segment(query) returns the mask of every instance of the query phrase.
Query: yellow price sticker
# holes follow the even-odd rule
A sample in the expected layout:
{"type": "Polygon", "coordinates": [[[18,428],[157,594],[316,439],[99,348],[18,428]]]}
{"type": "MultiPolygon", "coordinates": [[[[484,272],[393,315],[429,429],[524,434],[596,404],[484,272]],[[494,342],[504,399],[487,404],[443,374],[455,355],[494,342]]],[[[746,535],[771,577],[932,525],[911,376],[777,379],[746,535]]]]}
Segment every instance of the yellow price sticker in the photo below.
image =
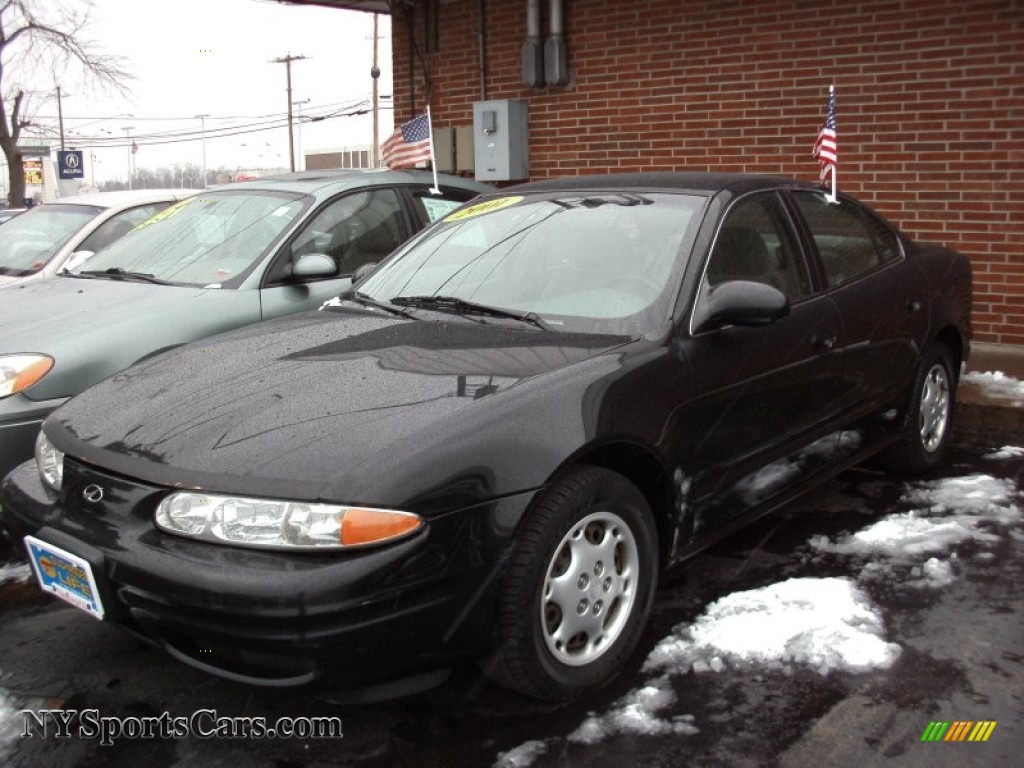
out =
{"type": "Polygon", "coordinates": [[[178,202],[168,207],[136,226],[133,231],[143,228],[162,220],[170,217],[178,213],[182,208],[197,198],[189,197],[178,202]]]}
{"type": "Polygon", "coordinates": [[[444,218],[445,222],[457,221],[493,212],[516,204],[524,199],[523,196],[511,196],[486,201],[455,212],[444,218]]]}

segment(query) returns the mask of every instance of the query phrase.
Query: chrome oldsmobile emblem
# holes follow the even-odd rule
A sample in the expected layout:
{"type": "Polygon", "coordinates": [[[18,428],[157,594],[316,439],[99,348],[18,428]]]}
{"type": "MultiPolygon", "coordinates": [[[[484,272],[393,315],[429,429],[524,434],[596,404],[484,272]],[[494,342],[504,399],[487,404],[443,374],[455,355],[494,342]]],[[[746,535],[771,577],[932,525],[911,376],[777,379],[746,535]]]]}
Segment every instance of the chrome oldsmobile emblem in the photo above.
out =
{"type": "Polygon", "coordinates": [[[104,495],[103,489],[99,485],[93,484],[89,484],[83,491],[82,495],[84,500],[92,503],[96,503],[102,500],[104,495]]]}

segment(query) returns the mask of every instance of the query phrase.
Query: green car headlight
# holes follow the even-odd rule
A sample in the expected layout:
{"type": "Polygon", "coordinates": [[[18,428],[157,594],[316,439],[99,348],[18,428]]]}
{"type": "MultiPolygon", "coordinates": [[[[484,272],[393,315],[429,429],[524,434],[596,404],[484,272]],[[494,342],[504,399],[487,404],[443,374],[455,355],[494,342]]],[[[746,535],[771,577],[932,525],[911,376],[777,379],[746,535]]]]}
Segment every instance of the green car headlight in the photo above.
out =
{"type": "Polygon", "coordinates": [[[44,433],[40,431],[35,443],[35,458],[40,477],[44,485],[55,492],[59,492],[62,488],[63,474],[64,453],[57,449],[49,440],[44,433]]]}
{"type": "Polygon", "coordinates": [[[389,543],[409,535],[422,527],[425,521],[417,515],[404,511],[315,503],[201,494],[193,492],[175,492],[159,502],[154,518],[156,526],[166,532],[210,542],[257,548],[300,550],[344,549],[389,543]]]}
{"type": "Polygon", "coordinates": [[[32,386],[45,376],[53,368],[54,360],[50,356],[38,354],[18,354],[14,355],[0,355],[0,398],[16,394],[32,386]]]}

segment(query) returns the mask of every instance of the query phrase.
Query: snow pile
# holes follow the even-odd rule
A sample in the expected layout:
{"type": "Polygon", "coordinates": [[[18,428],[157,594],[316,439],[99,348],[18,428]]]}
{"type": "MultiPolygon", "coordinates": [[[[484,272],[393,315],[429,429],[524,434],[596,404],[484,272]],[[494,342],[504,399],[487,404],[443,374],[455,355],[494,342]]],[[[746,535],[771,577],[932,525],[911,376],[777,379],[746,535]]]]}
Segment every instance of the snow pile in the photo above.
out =
{"type": "Polygon", "coordinates": [[[998,450],[984,455],[984,459],[997,460],[1019,458],[1024,457],[1024,447],[1010,446],[1005,446],[998,450]]]}
{"type": "MultiPolygon", "coordinates": [[[[825,536],[813,536],[808,543],[817,551],[872,559],[861,569],[860,581],[885,581],[913,587],[939,588],[951,584],[955,576],[951,562],[936,557],[967,541],[989,544],[999,541],[998,527],[1014,526],[1022,520],[1021,510],[1015,503],[1020,495],[1013,481],[981,474],[918,483],[909,488],[901,499],[906,503],[918,505],[918,509],[888,515],[862,530],[837,537],[834,541],[825,536]]],[[[974,557],[984,559],[987,553],[981,552],[974,557]]]]}
{"type": "Polygon", "coordinates": [[[671,689],[668,677],[664,676],[649,682],[642,688],[632,691],[617,701],[610,711],[601,715],[591,713],[583,723],[569,735],[569,741],[591,745],[620,733],[648,735],[692,735],[700,732],[693,724],[693,715],[676,716],[669,720],[661,718],[657,713],[675,703],[676,697],[671,689]]]}
{"type": "Polygon", "coordinates": [[[978,386],[987,394],[994,397],[1009,399],[1014,406],[1024,405],[1024,383],[999,371],[991,372],[980,372],[973,371],[965,373],[962,377],[962,382],[969,382],[978,386]]]}
{"type": "Polygon", "coordinates": [[[823,675],[835,669],[856,672],[889,667],[900,654],[900,646],[885,641],[883,622],[877,609],[850,578],[795,578],[758,589],[731,594],[713,603],[692,626],[678,626],[674,635],[661,641],[653,650],[644,664],[644,671],[669,670],[685,673],[738,667],[754,662],[771,668],[788,670],[791,662],[811,666],[823,675]]]}
{"type": "Polygon", "coordinates": [[[15,708],[14,703],[6,690],[0,688],[0,765],[4,762],[5,758],[13,751],[14,743],[20,732],[20,712],[15,708]]]}
{"type": "Polygon", "coordinates": [[[958,519],[994,522],[1008,524],[1018,521],[1022,517],[1019,508],[1014,504],[1020,494],[1014,481],[982,474],[918,483],[903,496],[903,500],[916,504],[927,505],[929,515],[947,515],[958,519]]]}
{"type": "Polygon", "coordinates": [[[493,768],[528,768],[538,757],[546,752],[548,746],[544,741],[532,740],[526,742],[511,750],[499,754],[493,768]]]}
{"type": "Polygon", "coordinates": [[[0,585],[10,581],[16,581],[20,582],[29,581],[32,575],[30,564],[9,563],[0,565],[0,585]]]}

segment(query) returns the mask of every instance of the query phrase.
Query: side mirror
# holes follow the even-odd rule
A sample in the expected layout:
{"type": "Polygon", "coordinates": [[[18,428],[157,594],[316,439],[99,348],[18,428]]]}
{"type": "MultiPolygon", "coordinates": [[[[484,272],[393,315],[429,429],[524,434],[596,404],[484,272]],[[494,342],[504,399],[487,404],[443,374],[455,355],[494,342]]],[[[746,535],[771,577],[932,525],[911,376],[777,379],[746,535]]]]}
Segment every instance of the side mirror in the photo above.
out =
{"type": "Polygon", "coordinates": [[[777,321],[789,314],[790,307],[788,298],[778,289],[762,283],[738,280],[726,282],[714,287],[706,294],[698,311],[694,332],[702,332],[716,329],[726,325],[749,326],[767,325],[777,321]]]}
{"type": "Polygon", "coordinates": [[[379,262],[369,262],[361,265],[355,270],[352,276],[352,284],[354,285],[370,275],[376,268],[379,262]]]}
{"type": "Polygon", "coordinates": [[[317,253],[309,253],[301,256],[293,266],[291,273],[292,277],[302,279],[333,276],[337,274],[337,265],[328,255],[317,253]]]}

